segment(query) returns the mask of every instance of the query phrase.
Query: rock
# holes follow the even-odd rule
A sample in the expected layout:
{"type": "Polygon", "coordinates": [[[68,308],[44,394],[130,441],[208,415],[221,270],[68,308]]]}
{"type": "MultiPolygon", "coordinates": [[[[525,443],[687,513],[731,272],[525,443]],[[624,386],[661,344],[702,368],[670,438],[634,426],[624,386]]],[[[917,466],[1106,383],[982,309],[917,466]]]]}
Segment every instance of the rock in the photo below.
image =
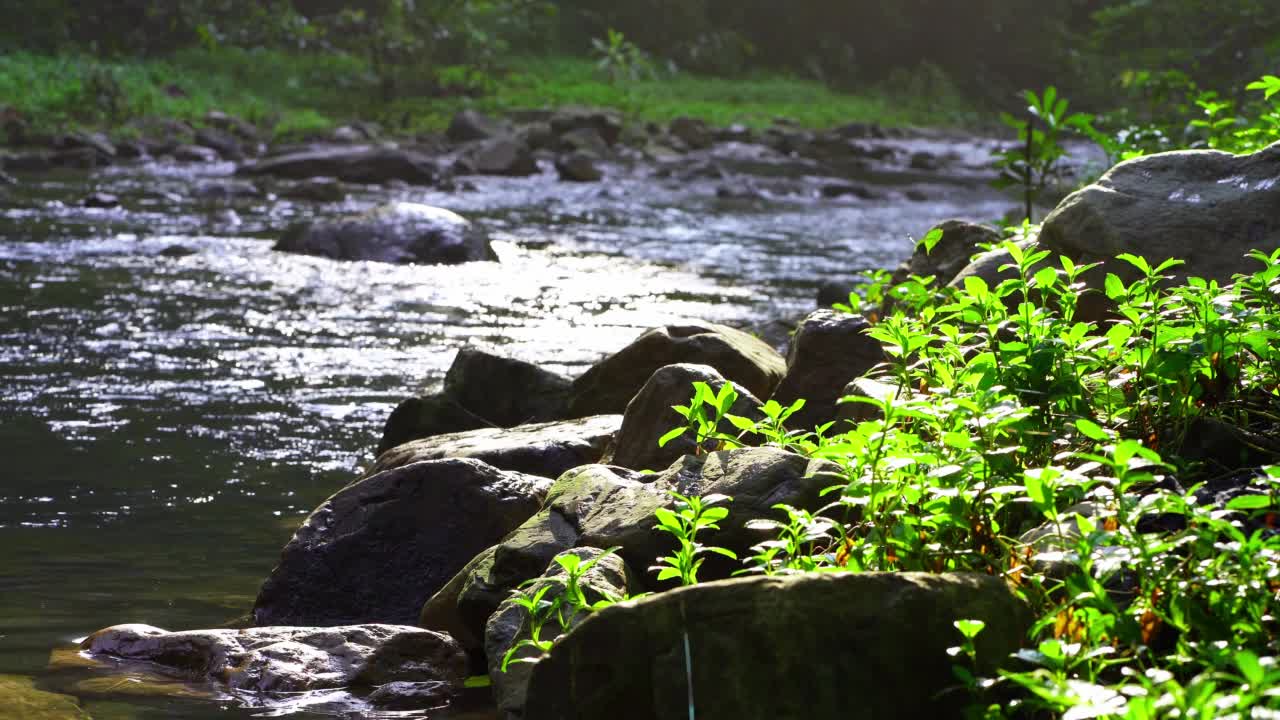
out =
{"type": "Polygon", "coordinates": [[[381,129],[376,123],[362,122],[356,122],[333,129],[330,135],[332,140],[339,143],[361,143],[376,140],[381,134],[381,129]]]}
{"type": "Polygon", "coordinates": [[[669,125],[668,132],[690,150],[699,150],[711,147],[714,141],[710,131],[705,121],[685,116],[681,116],[672,120],[669,125]]]}
{"type": "MultiPolygon", "coordinates": [[[[685,425],[687,421],[672,409],[675,405],[688,405],[693,393],[693,383],[699,381],[707,383],[717,393],[727,381],[711,366],[690,364],[676,364],[657,369],[628,405],[615,441],[603,462],[636,470],[664,470],[683,455],[694,453],[697,449],[695,439],[688,433],[671,441],[664,448],[658,445],[659,439],[675,427],[685,425]]],[[[732,409],[733,414],[757,420],[763,417],[759,409],[762,403],[745,389],[734,384],[739,396],[732,409]]],[[[736,435],[736,429],[725,420],[720,430],[736,435]]]]}
{"type": "Polygon", "coordinates": [[[253,183],[246,181],[227,180],[219,181],[202,182],[194,186],[191,191],[192,195],[204,199],[227,201],[227,200],[259,197],[263,194],[253,183]]]}
{"type": "Polygon", "coordinates": [[[868,187],[851,183],[829,183],[821,186],[819,190],[822,197],[829,198],[836,198],[850,196],[865,200],[878,199],[880,196],[868,187]]]}
{"type": "Polygon", "coordinates": [[[214,150],[222,159],[233,161],[239,161],[243,159],[244,153],[238,140],[229,133],[211,128],[201,128],[196,131],[195,139],[196,145],[214,150]]]}
{"type": "Polygon", "coordinates": [[[11,176],[0,170],[0,185],[17,185],[18,183],[17,179],[11,176]]]}
{"type": "Polygon", "coordinates": [[[283,550],[280,562],[262,587],[252,612],[256,625],[324,625],[363,622],[413,623],[424,603],[477,554],[491,546],[538,511],[550,483],[546,479],[499,470],[473,459],[444,459],[415,463],[360,479],[329,498],[308,517],[283,550]]]}
{"type": "MultiPolygon", "coordinates": [[[[701,457],[686,456],[662,473],[648,475],[612,466],[589,465],[566,472],[553,484],[541,509],[494,547],[473,560],[423,607],[420,622],[424,627],[451,632],[472,652],[476,652],[466,638],[483,638],[483,628],[503,600],[523,582],[538,576],[556,554],[576,547],[618,548],[618,554],[633,568],[647,568],[673,548],[671,539],[653,530],[655,509],[675,507],[669,491],[690,495],[726,494],[733,498],[729,516],[719,523],[721,529],[706,536],[713,544],[731,549],[745,557],[753,545],[767,537],[746,526],[753,520],[779,517],[774,505],[780,503],[815,511],[823,506],[822,490],[847,483],[838,465],[771,448],[750,448],[712,453],[701,457]]],[[[739,566],[717,556],[708,558],[700,579],[724,577],[739,566]]],[[[654,575],[648,572],[640,582],[649,589],[659,589],[654,575]]]]}
{"type": "Polygon", "coordinates": [[[568,395],[572,384],[568,378],[525,361],[500,356],[470,347],[464,347],[458,351],[444,379],[444,393],[459,402],[463,407],[500,427],[510,427],[531,422],[539,422],[563,418],[568,395]]]}
{"type": "Polygon", "coordinates": [[[506,137],[482,141],[467,151],[461,161],[460,168],[482,175],[525,176],[539,173],[538,165],[528,146],[518,139],[506,137]]]}
{"type": "Polygon", "coordinates": [[[886,359],[880,342],[865,334],[871,324],[862,316],[826,309],[813,312],[802,321],[792,341],[787,360],[788,369],[772,398],[787,408],[798,399],[805,399],[805,405],[790,418],[786,425],[789,430],[809,431],[820,425],[837,419],[837,401],[844,396],[846,385],[886,359]]]}
{"type": "Polygon", "coordinates": [[[260,627],[236,630],[223,629],[168,632],[150,625],[117,625],[94,633],[80,643],[83,652],[95,658],[149,663],[189,680],[218,682],[237,692],[295,693],[327,689],[369,690],[392,683],[441,683],[459,689],[466,678],[467,658],[459,644],[447,635],[408,626],[374,624],[327,627],[260,627]]]}
{"type": "Polygon", "coordinates": [[[479,140],[485,140],[509,134],[511,129],[508,125],[470,109],[460,111],[454,115],[446,131],[446,136],[451,142],[460,143],[479,140]]]}
{"type": "MultiPolygon", "coordinates": [[[[512,662],[504,673],[502,666],[505,655],[519,641],[530,638],[528,612],[511,598],[502,603],[486,625],[484,640],[494,699],[500,711],[519,718],[525,705],[527,685],[533,668],[532,663],[512,662]]],[[[592,604],[604,599],[620,599],[629,596],[635,588],[633,574],[624,561],[617,556],[595,548],[584,548],[559,554],[557,558],[573,555],[583,563],[594,563],[578,582],[586,602],[592,604]]],[[[566,569],[554,560],[544,573],[525,592],[532,593],[545,586],[553,588],[543,597],[550,602],[563,596],[566,569]]],[[[565,625],[553,619],[540,635],[544,639],[549,639],[579,624],[589,616],[588,611],[568,615],[565,625]]],[[[533,652],[528,648],[517,653],[515,657],[532,658],[533,652]]]]}
{"type": "Polygon", "coordinates": [[[51,153],[40,151],[13,155],[4,155],[3,160],[3,167],[7,170],[17,172],[44,172],[52,169],[54,165],[51,153]]]}
{"type": "MultiPolygon", "coordinates": [[[[859,377],[850,382],[843,390],[842,397],[862,397],[883,402],[899,395],[899,385],[868,377],[859,377]]],[[[852,401],[840,403],[837,412],[838,423],[834,430],[841,431],[840,423],[858,423],[882,418],[883,414],[879,408],[874,405],[863,402],[852,401]]]]}
{"type": "Polygon", "coordinates": [[[557,111],[549,120],[552,131],[558,136],[562,136],[573,131],[585,128],[594,129],[609,146],[616,144],[622,134],[623,124],[619,115],[613,111],[572,108],[567,108],[557,111]]]}
{"type": "Polygon", "coordinates": [[[601,157],[608,153],[609,144],[595,127],[584,127],[567,132],[559,136],[558,141],[559,149],[566,153],[581,151],[595,157],[601,157]]]}
{"type": "Polygon", "coordinates": [[[118,197],[109,193],[101,192],[95,192],[85,197],[82,201],[82,206],[87,208],[106,209],[111,209],[118,208],[120,204],[118,197]]]}
{"type": "Polygon", "coordinates": [[[846,281],[824,281],[819,285],[816,295],[817,306],[821,309],[829,308],[838,303],[848,305],[850,293],[857,283],[853,279],[846,281]]]}
{"type": "Polygon", "coordinates": [[[946,220],[935,228],[942,231],[942,236],[930,252],[923,246],[917,246],[910,259],[903,263],[894,273],[893,282],[900,283],[912,276],[935,276],[935,285],[940,286],[950,283],[970,262],[972,257],[982,252],[981,244],[999,244],[1003,239],[999,231],[990,227],[961,220],[946,220]]]}
{"type": "Polygon", "coordinates": [[[962,640],[952,623],[963,618],[987,623],[976,641],[981,672],[987,672],[1018,648],[1033,616],[1000,578],[968,574],[878,573],[825,573],[740,579],[703,584],[605,608],[574,628],[532,670],[523,717],[527,720],[567,720],[608,717],[620,720],[683,717],[690,713],[690,692],[700,720],[795,717],[800,707],[804,717],[829,718],[855,717],[895,719],[958,717],[968,695],[947,692],[957,686],[947,649],[962,640]],[[691,666],[692,688],[687,685],[686,662],[691,666]]]}
{"type": "Polygon", "coordinates": [[[561,180],[576,182],[595,182],[603,179],[603,174],[590,154],[580,151],[577,151],[563,155],[556,160],[555,165],[558,175],[561,180]]]}
{"type": "Polygon", "coordinates": [[[161,257],[173,258],[180,258],[190,256],[198,253],[197,250],[180,245],[174,245],[167,246],[158,253],[161,257]]]}
{"type": "Polygon", "coordinates": [[[379,455],[393,448],[414,440],[452,433],[457,433],[489,427],[493,424],[465,408],[456,400],[442,393],[409,398],[401,402],[392,412],[384,425],[383,433],[376,451],[379,455]]]}
{"type": "Polygon", "coordinates": [[[747,333],[721,325],[696,321],[691,322],[648,330],[619,352],[600,361],[574,381],[568,409],[569,416],[576,417],[623,412],[630,401],[657,369],[671,364],[688,363],[710,365],[727,379],[736,382],[757,397],[769,397],[785,372],[785,361],[772,347],[747,333]]]}
{"type": "Polygon", "coordinates": [[[117,150],[104,133],[73,132],[63,136],[55,141],[55,147],[63,149],[89,148],[108,159],[116,156],[117,150]]]}
{"type": "Polygon", "coordinates": [[[454,264],[473,261],[496,261],[497,257],[485,233],[471,222],[448,210],[415,203],[393,202],[365,213],[334,221],[306,222],[290,226],[273,248],[280,251],[322,256],[340,260],[367,260],[394,263],[454,264]]]}
{"type": "Polygon", "coordinates": [[[335,178],[317,177],[293,183],[277,189],[279,196],[288,199],[315,202],[342,202],[346,197],[346,193],[342,185],[335,178]]]}
{"type": "Polygon", "coordinates": [[[208,163],[217,162],[220,158],[218,152],[211,148],[200,145],[182,145],[173,149],[172,154],[175,160],[182,162],[203,163],[208,163]]]}
{"type": "Polygon", "coordinates": [[[1256,271],[1257,262],[1244,256],[1251,250],[1274,251],[1280,244],[1280,188],[1275,188],[1275,178],[1280,175],[1280,143],[1243,157],[1211,150],[1190,150],[1150,155],[1118,164],[1095,183],[1070,195],[1045,219],[1038,242],[1041,247],[1081,262],[1104,261],[1105,267],[1090,273],[1100,281],[1106,271],[1129,277],[1128,263],[1114,261],[1116,254],[1129,253],[1145,257],[1154,266],[1168,258],[1184,259],[1187,264],[1172,271],[1179,276],[1193,275],[1225,283],[1236,273],[1256,271]]]}
{"type": "Polygon", "coordinates": [[[914,153],[910,156],[909,163],[910,168],[918,170],[933,172],[940,170],[943,164],[941,158],[934,154],[926,151],[919,151],[914,153]]]}
{"type": "Polygon", "coordinates": [[[411,682],[398,681],[385,684],[374,690],[368,697],[369,702],[377,707],[389,710],[412,710],[433,709],[447,706],[459,692],[458,684],[441,681],[411,682]]]}
{"type": "Polygon", "coordinates": [[[211,127],[232,134],[244,142],[256,143],[260,140],[257,128],[252,124],[242,119],[217,110],[211,110],[204,116],[204,122],[211,127]]]}
{"type": "MultiPolygon", "coordinates": [[[[947,285],[954,287],[962,287],[966,277],[978,277],[982,279],[992,288],[996,287],[1002,280],[1012,277],[1014,273],[1010,270],[1002,270],[1001,267],[1013,263],[1011,254],[1003,248],[999,248],[983,252],[976,256],[955,275],[947,285]]],[[[1034,251],[1035,242],[1031,240],[1023,240],[1017,244],[1025,251],[1034,251]]],[[[1087,307],[1089,296],[1081,298],[1081,308],[1087,307]]],[[[1077,316],[1077,320],[1085,319],[1077,316]]],[[[1006,302],[1013,302],[1011,298],[1006,302]]]]}
{"type": "Polygon", "coordinates": [[[434,161],[424,155],[401,149],[366,146],[332,146],[320,145],[308,147],[284,154],[266,158],[239,167],[237,173],[251,175],[270,175],[294,179],[329,177],[352,183],[377,184],[396,179],[415,184],[429,185],[437,181],[441,174],[434,161]]]}
{"type": "Polygon", "coordinates": [[[88,720],[90,716],[80,706],[75,697],[36,689],[34,679],[24,676],[0,674],[0,700],[6,713],[12,713],[10,717],[23,720],[88,720]]]}
{"type": "Polygon", "coordinates": [[[565,421],[518,426],[513,428],[486,428],[460,433],[439,435],[406,443],[383,452],[366,472],[366,476],[418,462],[443,458],[474,458],[501,470],[509,470],[553,479],[573,468],[598,462],[623,423],[621,416],[609,415],[565,421]]]}

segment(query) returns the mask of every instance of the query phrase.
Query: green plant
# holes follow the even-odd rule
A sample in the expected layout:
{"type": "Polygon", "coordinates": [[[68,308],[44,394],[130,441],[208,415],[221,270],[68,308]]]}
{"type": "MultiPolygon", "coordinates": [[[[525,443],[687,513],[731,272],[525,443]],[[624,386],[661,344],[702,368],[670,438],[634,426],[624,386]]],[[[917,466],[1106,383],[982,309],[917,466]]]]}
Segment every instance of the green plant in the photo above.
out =
{"type": "MultiPolygon", "coordinates": [[[[676,406],[672,409],[686,419],[687,425],[671,429],[658,440],[659,447],[664,447],[670,442],[692,430],[698,454],[703,452],[709,442],[713,442],[718,446],[740,447],[741,443],[735,437],[719,430],[721,421],[733,417],[729,412],[738,398],[738,394],[732,382],[725,382],[718,391],[714,391],[705,381],[694,381],[694,394],[688,406],[676,406]]],[[[742,421],[738,418],[734,423],[742,421]]]]}
{"type": "Polygon", "coordinates": [[[614,84],[620,84],[627,81],[633,82],[645,78],[652,78],[657,74],[650,56],[616,30],[609,27],[605,38],[593,38],[591,42],[593,53],[596,57],[596,69],[603,74],[614,84]]]}
{"type": "Polygon", "coordinates": [[[655,512],[657,530],[669,533],[675,537],[678,547],[672,555],[658,558],[659,563],[649,569],[658,573],[658,581],[679,578],[681,585],[696,585],[698,572],[704,562],[706,553],[712,553],[736,560],[736,554],[724,548],[699,543],[697,536],[701,531],[719,529],[718,522],[728,516],[728,510],[717,505],[732,500],[724,495],[685,496],[673,491],[669,494],[675,501],[675,509],[658,508],[655,512]]]}
{"type": "Polygon", "coordinates": [[[1061,160],[1067,154],[1061,143],[1066,130],[1084,130],[1092,121],[1092,116],[1083,113],[1067,114],[1069,102],[1060,96],[1055,87],[1049,86],[1039,95],[1030,90],[1024,91],[1023,96],[1027,103],[1026,117],[1022,119],[1004,112],[1001,117],[1002,121],[1017,132],[1018,144],[995,154],[994,162],[1000,174],[994,185],[1001,188],[1018,187],[1023,191],[1025,218],[1032,218],[1034,201],[1052,181],[1061,178],[1061,160]]]}

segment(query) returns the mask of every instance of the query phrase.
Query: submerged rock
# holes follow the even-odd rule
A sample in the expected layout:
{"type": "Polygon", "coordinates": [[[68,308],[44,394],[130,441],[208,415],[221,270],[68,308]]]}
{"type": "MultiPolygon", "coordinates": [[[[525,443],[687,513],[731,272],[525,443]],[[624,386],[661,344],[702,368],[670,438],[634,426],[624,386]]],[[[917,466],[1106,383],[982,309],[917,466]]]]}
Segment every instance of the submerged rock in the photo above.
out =
{"type": "Polygon", "coordinates": [[[0,706],[7,717],[24,720],[88,720],[90,716],[80,706],[75,697],[37,689],[33,679],[25,676],[9,675],[0,675],[0,706]]]}
{"type": "MultiPolygon", "coordinates": [[[[688,405],[694,391],[693,382],[705,382],[717,394],[728,381],[711,366],[691,364],[677,364],[663,367],[654,373],[627,406],[617,438],[603,462],[637,470],[664,470],[682,456],[697,451],[696,441],[690,431],[659,448],[659,440],[675,427],[687,425],[687,420],[672,409],[678,405],[688,405]]],[[[734,384],[739,396],[731,410],[733,414],[755,420],[763,418],[759,409],[762,403],[747,390],[734,384]]],[[[724,420],[720,430],[734,435],[738,431],[724,420]]]]}
{"type": "Polygon", "coordinates": [[[118,196],[103,192],[95,192],[85,197],[81,203],[83,207],[97,209],[113,209],[120,207],[120,202],[118,196]]]}
{"type": "Polygon", "coordinates": [[[568,411],[571,416],[621,413],[657,369],[669,365],[683,363],[703,364],[713,367],[727,379],[739,384],[757,397],[769,397],[785,372],[785,361],[774,349],[760,339],[741,331],[721,325],[696,321],[650,329],[617,353],[602,360],[574,381],[568,411]]]}
{"type": "Polygon", "coordinates": [[[439,180],[439,169],[429,157],[407,150],[386,147],[317,145],[298,149],[288,153],[265,158],[238,168],[237,173],[251,175],[268,175],[296,179],[319,177],[333,177],[346,182],[376,184],[396,179],[415,184],[431,184],[439,180]]]}
{"type": "Polygon", "coordinates": [[[836,418],[837,402],[843,396],[846,384],[886,360],[880,342],[867,335],[870,324],[863,316],[830,310],[817,310],[804,319],[795,333],[787,359],[788,369],[772,398],[786,408],[801,398],[806,401],[803,407],[791,416],[786,425],[789,430],[809,431],[836,418]]]}
{"type": "Polygon", "coordinates": [[[451,211],[416,203],[394,202],[362,214],[339,220],[300,223],[289,228],[275,245],[276,250],[327,257],[342,260],[368,260],[393,263],[453,264],[472,261],[491,261],[497,259],[486,234],[477,226],[451,211]]]}
{"type": "Polygon", "coordinates": [[[962,639],[951,623],[961,619],[982,620],[987,626],[976,640],[979,660],[987,672],[1017,648],[1033,617],[1000,578],[963,574],[884,573],[842,574],[822,573],[705,583],[602,609],[569,632],[532,670],[523,717],[529,720],[567,720],[609,717],[621,720],[683,717],[690,713],[691,698],[701,720],[795,717],[800,708],[804,717],[909,719],[958,716],[969,695],[945,692],[957,686],[948,649],[962,639]]]}
{"type": "MultiPolygon", "coordinates": [[[[378,689],[380,705],[411,697],[408,691],[421,684],[458,689],[466,678],[467,657],[457,642],[447,635],[414,627],[377,624],[325,627],[261,627],[238,630],[221,629],[169,632],[150,625],[117,625],[97,632],[81,642],[82,652],[98,660],[144,662],[182,679],[212,682],[236,691],[291,694],[331,689],[369,692],[378,689]]],[[[438,704],[440,692],[430,698],[438,704]]]]}
{"type": "Polygon", "coordinates": [[[551,481],[544,478],[499,470],[474,459],[441,459],[410,464],[355,481],[324,502],[306,519],[282,552],[280,562],[265,582],[254,605],[253,616],[256,625],[320,625],[375,622],[406,624],[416,621],[423,604],[477,554],[500,540],[539,510],[551,481]]]}
{"type": "Polygon", "coordinates": [[[408,442],[383,452],[365,474],[369,475],[418,462],[443,458],[474,458],[501,470],[509,470],[553,479],[572,468],[599,462],[608,444],[612,441],[622,422],[621,416],[609,415],[564,421],[517,426],[513,428],[485,428],[466,432],[440,435],[408,442]]]}

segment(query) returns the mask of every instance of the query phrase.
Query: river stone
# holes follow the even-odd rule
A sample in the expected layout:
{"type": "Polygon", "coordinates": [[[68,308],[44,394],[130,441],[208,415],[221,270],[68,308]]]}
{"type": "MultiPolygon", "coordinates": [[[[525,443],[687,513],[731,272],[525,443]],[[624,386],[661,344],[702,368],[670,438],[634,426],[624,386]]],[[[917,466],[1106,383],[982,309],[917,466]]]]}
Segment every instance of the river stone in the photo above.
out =
{"type": "Polygon", "coordinates": [[[562,180],[572,182],[595,182],[603,179],[603,174],[592,155],[583,151],[576,151],[559,156],[555,162],[558,177],[562,180]]]}
{"type": "Polygon", "coordinates": [[[260,140],[258,128],[251,123],[240,118],[217,110],[210,110],[204,117],[204,122],[209,126],[232,134],[241,140],[251,143],[256,143],[260,140]]]}
{"type": "Polygon", "coordinates": [[[554,478],[573,468],[598,462],[622,424],[622,416],[609,415],[563,421],[518,426],[513,428],[487,428],[414,440],[383,452],[366,472],[367,476],[417,462],[445,458],[474,458],[500,469],[554,478]]]}
{"type": "Polygon", "coordinates": [[[455,114],[446,131],[446,137],[453,142],[458,143],[488,139],[510,133],[510,127],[506,124],[470,109],[465,109],[455,114]]]}
{"type": "MultiPolygon", "coordinates": [[[[668,467],[683,455],[694,453],[698,449],[691,431],[659,447],[659,439],[676,427],[685,425],[687,421],[672,408],[677,405],[688,405],[693,394],[693,382],[706,382],[717,394],[727,381],[715,369],[705,365],[677,364],[657,369],[628,405],[615,441],[603,462],[637,470],[660,470],[668,467]]],[[[756,420],[764,418],[759,409],[762,403],[743,387],[733,384],[739,395],[731,410],[733,414],[756,420]]],[[[732,434],[739,432],[727,421],[722,421],[720,430],[732,434]]]]}
{"type": "Polygon", "coordinates": [[[210,163],[217,162],[220,158],[219,153],[212,148],[194,144],[176,146],[170,153],[174,159],[180,162],[203,163],[210,163]]]}
{"type": "Polygon", "coordinates": [[[244,157],[244,153],[240,143],[231,133],[213,128],[198,128],[195,137],[195,144],[204,147],[214,150],[223,159],[233,161],[241,161],[244,157]]]}
{"type": "Polygon", "coordinates": [[[831,310],[817,310],[802,321],[792,341],[787,360],[788,369],[772,398],[786,408],[800,398],[806,401],[803,407],[788,419],[786,429],[808,431],[836,419],[838,400],[845,395],[844,387],[886,359],[880,342],[865,333],[872,326],[863,316],[831,310]]]}
{"type": "Polygon", "coordinates": [[[946,693],[957,685],[947,650],[962,640],[952,622],[965,618],[987,623],[976,641],[981,671],[986,672],[1018,648],[1033,616],[1000,578],[970,574],[878,573],[816,573],[800,575],[748,578],[701,584],[605,608],[575,627],[532,670],[524,716],[528,720],[568,720],[607,717],[621,720],[682,717],[691,712],[685,663],[692,665],[692,700],[700,720],[795,717],[799,707],[810,718],[910,719],[960,716],[967,693],[946,693]]]}
{"type": "MultiPolygon", "coordinates": [[[[486,624],[484,641],[493,696],[499,710],[519,718],[525,704],[528,681],[534,666],[528,662],[512,662],[504,673],[502,666],[504,657],[517,642],[531,638],[528,611],[510,598],[503,602],[486,624]]],[[[568,573],[556,560],[569,555],[576,556],[582,563],[595,562],[578,582],[588,605],[604,600],[616,600],[629,596],[635,588],[634,574],[620,557],[595,548],[582,548],[557,555],[544,573],[524,591],[530,594],[549,586],[545,599],[551,602],[563,596],[564,580],[568,573]]],[[[550,639],[580,624],[590,613],[584,612],[570,615],[563,626],[555,618],[543,627],[541,638],[550,639]]],[[[516,653],[515,658],[533,659],[537,655],[530,647],[516,653]]]]}
{"type": "Polygon", "coordinates": [[[346,182],[376,184],[399,180],[414,184],[432,184],[438,180],[440,173],[435,163],[429,157],[408,150],[364,145],[348,146],[314,145],[283,154],[269,157],[239,167],[237,173],[251,175],[270,175],[294,179],[304,179],[316,177],[333,177],[346,182]]]}
{"type": "Polygon", "coordinates": [[[436,393],[408,398],[397,405],[389,415],[376,451],[379,455],[393,448],[418,439],[491,427],[492,423],[462,407],[459,402],[443,393],[436,393]]]}
{"type": "Polygon", "coordinates": [[[477,174],[485,175],[526,176],[538,173],[539,169],[530,149],[523,141],[513,137],[501,137],[479,142],[468,150],[460,160],[459,168],[477,174]]]}
{"type": "MultiPolygon", "coordinates": [[[[475,559],[422,608],[421,626],[451,632],[475,653],[468,639],[482,638],[484,625],[505,598],[522,583],[538,576],[556,554],[576,547],[617,548],[619,554],[632,568],[647,568],[673,548],[667,535],[653,531],[655,509],[675,507],[669,490],[685,495],[725,494],[735,499],[727,506],[731,513],[708,539],[743,556],[766,535],[746,526],[753,520],[780,517],[773,505],[783,503],[817,512],[822,506],[822,490],[847,482],[837,465],[772,448],[750,448],[712,453],[701,457],[686,456],[660,474],[645,474],[613,466],[593,465],[577,468],[562,475],[551,488],[541,510],[491,549],[475,559]]],[[[702,578],[725,577],[739,566],[710,556],[702,570],[702,578]]],[[[660,589],[650,573],[642,581],[649,590],[660,589]]]]}
{"type": "Polygon", "coordinates": [[[1153,266],[1170,257],[1185,260],[1186,264],[1173,272],[1226,282],[1236,273],[1256,271],[1259,263],[1244,256],[1253,249],[1271,252],[1280,246],[1280,149],[1280,142],[1253,154],[1240,156],[1213,150],[1191,150],[1162,153],[1130,160],[1116,165],[1093,184],[1066,197],[1044,221],[1038,242],[1043,248],[1081,262],[1105,261],[1109,271],[1119,273],[1128,264],[1112,262],[1117,254],[1130,253],[1147,258],[1153,266]]]}
{"type": "Polygon", "coordinates": [[[685,116],[681,116],[672,120],[669,125],[668,132],[690,150],[699,150],[711,147],[714,141],[710,131],[705,121],[685,116]]]}
{"type": "Polygon", "coordinates": [[[372,688],[392,683],[442,682],[458,688],[466,678],[467,658],[459,644],[447,635],[409,626],[374,624],[327,627],[260,627],[237,630],[223,629],[170,632],[147,625],[118,625],[98,631],[81,642],[81,651],[97,658],[147,662],[187,679],[224,683],[229,689],[256,692],[291,693],[340,688],[372,688]]]}
{"type": "Polygon", "coordinates": [[[9,717],[24,720],[88,720],[89,716],[79,705],[75,697],[36,689],[33,678],[23,676],[0,674],[0,706],[4,713],[13,713],[9,717]]]}
{"type": "Polygon", "coordinates": [[[469,411],[500,427],[511,427],[525,423],[550,421],[563,418],[571,383],[570,379],[525,361],[501,356],[471,347],[464,347],[458,351],[444,379],[443,392],[469,411]]]}
{"type": "Polygon", "coordinates": [[[1002,240],[1001,234],[994,228],[961,220],[946,220],[935,228],[942,231],[942,236],[930,252],[923,245],[917,246],[911,257],[897,268],[892,281],[899,284],[912,276],[934,276],[936,286],[946,285],[970,263],[972,257],[982,252],[981,244],[999,244],[1002,240]]]}
{"type": "Polygon", "coordinates": [[[556,112],[549,121],[552,130],[558,137],[585,128],[594,129],[606,143],[611,146],[617,143],[621,136],[623,128],[623,123],[618,113],[612,111],[577,108],[565,108],[556,112]]]}
{"type": "Polygon", "coordinates": [[[371,622],[410,624],[417,620],[421,606],[474,556],[494,544],[538,511],[551,482],[543,478],[499,470],[477,460],[452,458],[413,463],[358,480],[326,500],[305,521],[282,551],[280,562],[262,586],[252,614],[256,625],[329,625],[371,622]]]}
{"type": "Polygon", "coordinates": [[[291,226],[277,242],[274,250],[320,256],[341,260],[367,260],[392,263],[454,264],[472,261],[493,261],[497,259],[486,234],[477,226],[451,211],[418,203],[392,202],[365,213],[333,221],[303,222],[291,226]]]}
{"type": "Polygon", "coordinates": [[[712,323],[692,321],[648,330],[619,352],[600,361],[574,381],[568,411],[573,417],[624,412],[628,404],[657,369],[669,365],[683,363],[703,364],[713,367],[727,379],[739,384],[756,397],[769,397],[786,371],[785,360],[765,342],[742,331],[712,323]]]}
{"type": "MultiPolygon", "coordinates": [[[[857,398],[865,398],[882,402],[893,398],[899,394],[899,388],[897,384],[870,377],[859,377],[850,382],[842,392],[842,397],[857,398]]],[[[848,422],[857,423],[880,419],[884,416],[882,412],[876,405],[858,401],[839,403],[836,415],[838,425],[834,428],[837,432],[845,430],[839,424],[848,422]]]]}

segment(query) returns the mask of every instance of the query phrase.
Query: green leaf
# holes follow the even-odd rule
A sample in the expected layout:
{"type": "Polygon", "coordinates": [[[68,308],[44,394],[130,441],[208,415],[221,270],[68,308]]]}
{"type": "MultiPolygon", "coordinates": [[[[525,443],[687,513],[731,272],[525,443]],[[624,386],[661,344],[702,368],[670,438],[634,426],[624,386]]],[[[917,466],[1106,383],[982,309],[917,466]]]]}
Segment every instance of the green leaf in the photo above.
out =
{"type": "Polygon", "coordinates": [[[754,432],[757,426],[756,422],[744,417],[732,414],[726,414],[724,417],[736,428],[741,431],[748,432],[754,432]]]}
{"type": "Polygon", "coordinates": [[[1269,509],[1273,504],[1272,497],[1265,495],[1258,495],[1254,494],[1235,497],[1228,501],[1226,509],[1239,511],[1269,509]]]}
{"type": "Polygon", "coordinates": [[[675,528],[682,528],[681,524],[676,514],[670,510],[665,508],[658,508],[653,512],[658,522],[660,527],[675,528]]]}
{"type": "Polygon", "coordinates": [[[689,427],[679,427],[673,429],[662,436],[658,442],[659,447],[663,447],[671,441],[681,436],[688,431],[689,427]]]}
{"type": "Polygon", "coordinates": [[[1111,438],[1109,435],[1102,427],[1090,420],[1083,418],[1076,420],[1075,426],[1080,432],[1088,438],[1097,441],[1105,441],[1111,438]]]}
{"type": "Polygon", "coordinates": [[[732,551],[725,548],[713,546],[706,546],[701,549],[706,551],[715,553],[734,560],[738,559],[736,554],[732,551]]]}
{"type": "Polygon", "coordinates": [[[954,621],[953,626],[967,639],[974,639],[985,627],[986,623],[980,620],[966,619],[954,621]]]}
{"type": "Polygon", "coordinates": [[[657,579],[659,581],[675,578],[681,578],[681,572],[675,568],[669,567],[661,569],[658,574],[657,579]]]}
{"type": "Polygon", "coordinates": [[[930,231],[916,243],[916,248],[923,248],[926,255],[931,254],[938,243],[943,237],[943,230],[940,228],[935,228],[930,231]]]}

